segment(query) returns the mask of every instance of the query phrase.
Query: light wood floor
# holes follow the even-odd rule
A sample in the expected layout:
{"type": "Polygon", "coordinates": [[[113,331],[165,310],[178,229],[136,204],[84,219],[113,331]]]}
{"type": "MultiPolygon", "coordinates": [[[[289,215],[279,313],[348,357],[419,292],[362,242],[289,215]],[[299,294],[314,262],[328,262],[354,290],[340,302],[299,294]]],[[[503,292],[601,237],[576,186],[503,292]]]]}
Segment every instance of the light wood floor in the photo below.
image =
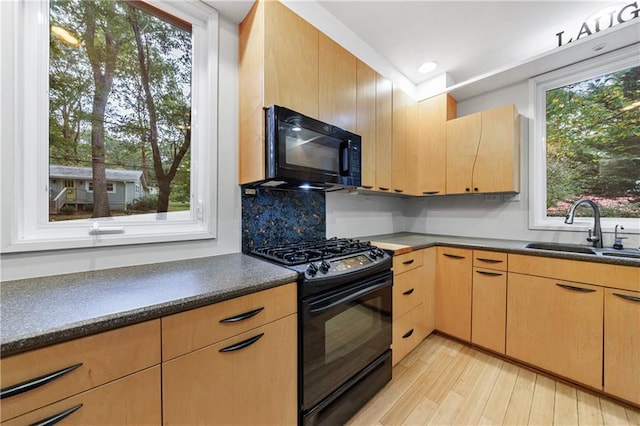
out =
{"type": "Polygon", "coordinates": [[[393,380],[350,420],[349,425],[474,425],[478,424],[535,425],[640,425],[640,411],[586,391],[566,384],[502,360],[439,335],[431,335],[407,357],[393,369],[393,380]]]}

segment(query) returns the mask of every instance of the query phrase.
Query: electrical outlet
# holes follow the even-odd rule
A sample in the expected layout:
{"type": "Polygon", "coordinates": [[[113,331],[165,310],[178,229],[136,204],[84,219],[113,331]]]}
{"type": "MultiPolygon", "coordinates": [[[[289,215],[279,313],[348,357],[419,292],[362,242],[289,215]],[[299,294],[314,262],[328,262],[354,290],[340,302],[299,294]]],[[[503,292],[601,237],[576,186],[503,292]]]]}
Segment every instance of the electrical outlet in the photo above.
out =
{"type": "Polygon", "coordinates": [[[487,194],[483,197],[485,197],[485,202],[500,202],[501,200],[501,195],[497,194],[487,194]]]}

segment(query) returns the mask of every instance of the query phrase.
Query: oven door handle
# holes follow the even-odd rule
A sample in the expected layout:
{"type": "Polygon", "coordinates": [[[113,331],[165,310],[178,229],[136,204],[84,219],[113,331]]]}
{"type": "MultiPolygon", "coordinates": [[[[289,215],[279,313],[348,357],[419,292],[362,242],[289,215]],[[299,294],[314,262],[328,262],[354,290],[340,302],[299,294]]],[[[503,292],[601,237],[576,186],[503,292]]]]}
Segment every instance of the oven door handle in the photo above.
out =
{"type": "Polygon", "coordinates": [[[384,282],[370,286],[355,292],[351,293],[344,297],[338,300],[331,301],[327,303],[312,303],[309,308],[309,314],[319,314],[339,305],[355,300],[361,297],[366,294],[374,292],[391,284],[386,278],[384,282]]]}

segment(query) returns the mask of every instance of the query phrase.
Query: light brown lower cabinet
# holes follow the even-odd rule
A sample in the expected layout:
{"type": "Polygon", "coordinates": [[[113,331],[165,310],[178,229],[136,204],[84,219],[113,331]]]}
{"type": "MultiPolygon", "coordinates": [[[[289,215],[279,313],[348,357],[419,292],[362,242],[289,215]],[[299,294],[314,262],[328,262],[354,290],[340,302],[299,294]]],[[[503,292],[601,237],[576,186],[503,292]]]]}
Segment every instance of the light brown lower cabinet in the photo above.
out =
{"type": "Polygon", "coordinates": [[[479,345],[504,355],[505,351],[506,310],[507,272],[488,269],[474,268],[473,275],[472,320],[472,326],[471,339],[472,343],[479,345]]]}
{"type": "Polygon", "coordinates": [[[55,403],[20,416],[3,423],[4,426],[23,426],[37,424],[54,424],[56,417],[65,425],[129,425],[133,426],[148,425],[161,425],[160,365],[152,367],[55,403]]]}
{"type": "Polygon", "coordinates": [[[507,322],[506,355],[513,357],[561,376],[597,389],[602,389],[603,341],[603,304],[604,288],[596,286],[514,273],[509,273],[507,292],[507,322]]]}
{"type": "Polygon", "coordinates": [[[162,368],[163,420],[165,425],[215,425],[296,425],[297,418],[297,315],[293,314],[283,318],[165,362],[162,368]]]}
{"type": "Polygon", "coordinates": [[[436,327],[439,331],[470,342],[471,334],[472,262],[472,250],[447,247],[437,247],[437,269],[436,292],[436,327]]]}
{"type": "Polygon", "coordinates": [[[636,292],[613,289],[605,289],[604,314],[604,391],[608,393],[640,405],[640,292],[636,292]]]}

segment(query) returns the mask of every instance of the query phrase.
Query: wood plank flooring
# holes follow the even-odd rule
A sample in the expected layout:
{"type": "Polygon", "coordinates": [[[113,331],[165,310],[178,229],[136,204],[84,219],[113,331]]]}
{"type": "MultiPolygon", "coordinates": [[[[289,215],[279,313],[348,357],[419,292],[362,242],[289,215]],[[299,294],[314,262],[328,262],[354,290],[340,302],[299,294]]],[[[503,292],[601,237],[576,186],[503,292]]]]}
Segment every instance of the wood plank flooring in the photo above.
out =
{"type": "Polygon", "coordinates": [[[482,352],[440,335],[431,335],[408,356],[393,369],[393,380],[349,421],[347,425],[484,425],[488,424],[523,425],[640,425],[640,410],[613,401],[510,363],[482,352]]]}

